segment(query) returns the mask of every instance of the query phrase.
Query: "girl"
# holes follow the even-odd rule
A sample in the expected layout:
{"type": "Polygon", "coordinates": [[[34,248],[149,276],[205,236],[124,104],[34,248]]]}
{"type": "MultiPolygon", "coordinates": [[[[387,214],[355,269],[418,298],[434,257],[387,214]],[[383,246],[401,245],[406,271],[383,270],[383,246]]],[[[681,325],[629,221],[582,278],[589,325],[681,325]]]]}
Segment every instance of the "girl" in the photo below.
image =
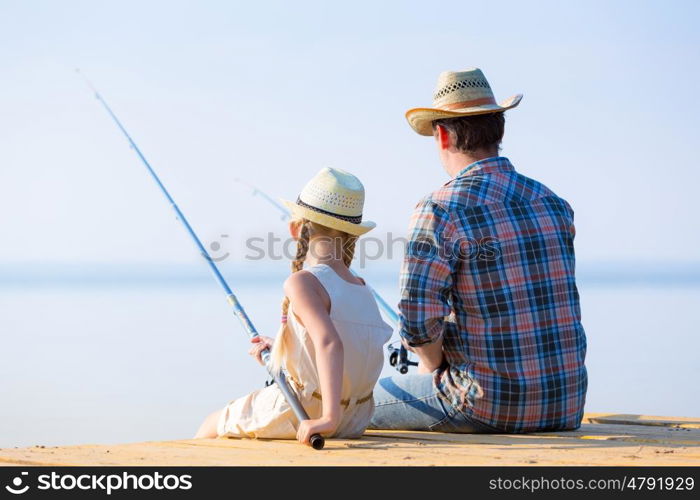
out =
{"type": "Polygon", "coordinates": [[[284,201],[295,217],[290,223],[290,234],[297,242],[296,258],[292,263],[292,274],[284,283],[285,297],[282,304],[282,324],[275,340],[263,336],[251,340],[255,345],[250,352],[260,363],[262,350],[272,347],[273,366],[286,368],[289,382],[311,419],[299,422],[277,386],[272,385],[232,401],[223,409],[208,416],[197,433],[196,438],[223,436],[238,437],[292,439],[308,444],[311,435],[318,433],[330,437],[358,438],[370,422],[374,407],[372,393],[383,365],[383,346],[391,337],[391,328],[383,321],[371,292],[362,279],[354,276],[349,269],[358,237],[375,227],[374,223],[362,220],[364,189],[360,181],[351,174],[338,169],[324,168],[306,185],[295,202],[284,201]]]}

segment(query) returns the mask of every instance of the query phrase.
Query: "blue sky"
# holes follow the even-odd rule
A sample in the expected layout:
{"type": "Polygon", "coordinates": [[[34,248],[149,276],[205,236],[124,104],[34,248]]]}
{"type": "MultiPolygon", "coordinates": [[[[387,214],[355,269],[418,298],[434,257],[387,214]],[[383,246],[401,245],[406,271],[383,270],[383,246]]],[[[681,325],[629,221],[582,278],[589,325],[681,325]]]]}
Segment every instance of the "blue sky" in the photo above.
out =
{"type": "Polygon", "coordinates": [[[576,212],[578,258],[585,261],[698,261],[700,237],[696,191],[699,183],[697,131],[700,46],[698,2],[667,1],[589,2],[281,2],[144,2],[0,1],[0,219],[2,226],[0,262],[190,262],[198,259],[156,189],[116,129],[72,70],[77,66],[90,76],[130,131],[206,243],[229,233],[228,250],[240,259],[244,237],[282,229],[275,212],[235,181],[236,177],[264,187],[271,195],[292,198],[307,180],[324,165],[346,169],[359,176],[367,188],[366,216],[376,221],[381,230],[403,234],[413,205],[419,198],[445,181],[432,140],[413,134],[402,115],[410,107],[428,105],[439,71],[475,66],[482,67],[499,100],[521,91],[525,96],[519,108],[508,112],[503,152],[523,174],[539,179],[572,203],[576,212]]]}

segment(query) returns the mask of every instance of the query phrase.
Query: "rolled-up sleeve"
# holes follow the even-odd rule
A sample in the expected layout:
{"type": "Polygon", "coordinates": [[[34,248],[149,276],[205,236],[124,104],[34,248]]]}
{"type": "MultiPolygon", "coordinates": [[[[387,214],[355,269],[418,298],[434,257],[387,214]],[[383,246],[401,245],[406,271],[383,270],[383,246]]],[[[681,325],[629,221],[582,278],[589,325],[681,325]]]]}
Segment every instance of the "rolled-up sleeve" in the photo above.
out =
{"type": "Polygon", "coordinates": [[[431,200],[425,199],[417,205],[412,216],[409,231],[409,235],[401,273],[400,284],[401,296],[399,304],[400,316],[400,335],[413,347],[434,342],[442,336],[445,318],[452,313],[451,300],[455,259],[453,248],[456,230],[447,212],[431,200]]]}

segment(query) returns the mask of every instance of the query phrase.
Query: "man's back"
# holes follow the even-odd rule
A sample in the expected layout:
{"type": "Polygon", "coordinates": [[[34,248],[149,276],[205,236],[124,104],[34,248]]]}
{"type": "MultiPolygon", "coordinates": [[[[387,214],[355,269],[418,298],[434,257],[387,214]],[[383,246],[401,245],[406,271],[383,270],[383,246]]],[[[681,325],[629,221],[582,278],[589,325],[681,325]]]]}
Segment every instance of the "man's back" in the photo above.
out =
{"type": "Polygon", "coordinates": [[[402,334],[412,346],[433,342],[442,333],[445,359],[448,369],[440,368],[437,383],[439,391],[471,417],[499,430],[511,432],[578,428],[582,417],[587,383],[585,365],[586,339],[580,320],[579,299],[574,276],[573,212],[568,203],[541,184],[517,173],[505,157],[493,157],[474,163],[441,188],[419,202],[412,220],[410,242],[402,274],[402,334]],[[430,252],[430,241],[437,245],[430,252]]]}

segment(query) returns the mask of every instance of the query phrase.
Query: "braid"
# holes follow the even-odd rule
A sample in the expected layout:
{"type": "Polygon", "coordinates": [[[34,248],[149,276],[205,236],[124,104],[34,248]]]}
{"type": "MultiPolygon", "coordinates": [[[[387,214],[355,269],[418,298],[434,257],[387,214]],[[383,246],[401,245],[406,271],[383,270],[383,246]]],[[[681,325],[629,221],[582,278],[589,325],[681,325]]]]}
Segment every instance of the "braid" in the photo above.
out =
{"type": "Polygon", "coordinates": [[[310,236],[309,225],[309,221],[303,220],[300,232],[300,236],[297,243],[297,249],[295,259],[292,261],[291,266],[292,272],[296,272],[301,270],[309,248],[309,240],[310,236]]]}
{"type": "MultiPolygon", "coordinates": [[[[275,370],[279,370],[282,366],[286,350],[285,342],[286,344],[285,334],[287,326],[287,316],[290,303],[289,297],[285,296],[282,301],[281,308],[281,325],[272,350],[272,365],[275,370]]],[[[303,218],[301,225],[300,235],[297,244],[297,248],[295,258],[291,264],[291,271],[294,273],[302,270],[309,247],[309,222],[303,218]]]]}
{"type": "Polygon", "coordinates": [[[343,242],[343,261],[346,267],[350,268],[352,262],[354,257],[355,250],[356,244],[358,237],[353,235],[347,235],[343,242]]]}
{"type": "MultiPolygon", "coordinates": [[[[303,269],[303,266],[309,246],[309,229],[307,221],[303,219],[300,234],[300,236],[297,242],[297,247],[295,259],[291,262],[291,270],[293,274],[303,269]]],[[[282,321],[286,323],[286,318],[289,306],[289,298],[285,296],[282,302],[282,321]]]]}

